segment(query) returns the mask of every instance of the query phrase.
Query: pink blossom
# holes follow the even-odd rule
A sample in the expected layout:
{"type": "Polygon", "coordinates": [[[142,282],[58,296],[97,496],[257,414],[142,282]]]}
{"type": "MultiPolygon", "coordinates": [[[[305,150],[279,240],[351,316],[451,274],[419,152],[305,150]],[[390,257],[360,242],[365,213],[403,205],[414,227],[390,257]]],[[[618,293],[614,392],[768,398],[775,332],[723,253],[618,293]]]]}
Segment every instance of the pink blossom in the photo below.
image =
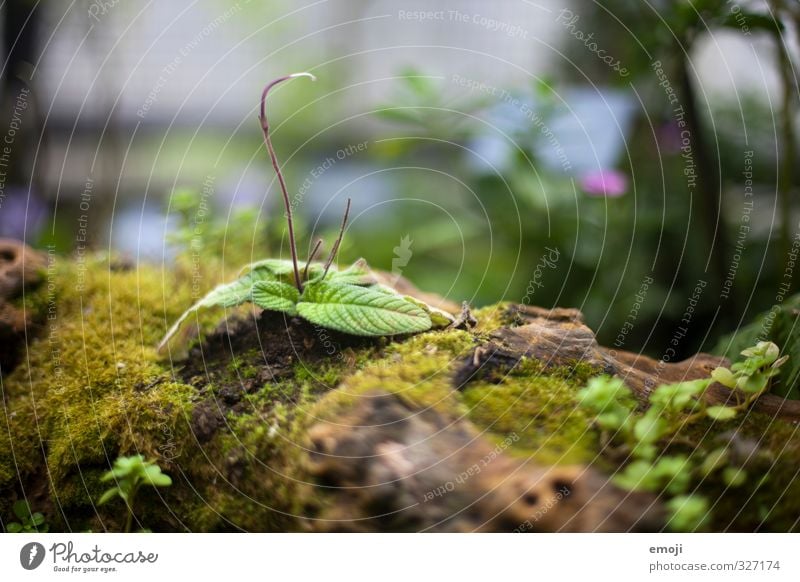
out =
{"type": "Polygon", "coordinates": [[[586,173],[582,176],[580,182],[581,189],[587,194],[593,196],[618,197],[626,193],[628,185],[628,180],[626,175],[616,170],[597,170],[586,173]]]}

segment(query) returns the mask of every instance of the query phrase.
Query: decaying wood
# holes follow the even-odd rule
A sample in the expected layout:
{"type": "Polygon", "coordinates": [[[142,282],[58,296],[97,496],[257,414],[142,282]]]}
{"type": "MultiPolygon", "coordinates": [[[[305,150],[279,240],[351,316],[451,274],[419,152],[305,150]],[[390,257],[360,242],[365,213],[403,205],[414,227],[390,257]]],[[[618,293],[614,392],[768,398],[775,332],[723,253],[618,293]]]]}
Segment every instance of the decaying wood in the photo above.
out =
{"type": "Polygon", "coordinates": [[[26,330],[32,323],[30,315],[12,303],[12,300],[19,298],[26,288],[30,289],[42,281],[45,264],[44,256],[21,242],[8,239],[0,239],[0,343],[3,347],[0,351],[0,372],[7,373],[16,364],[22,344],[24,343],[26,330]]]}
{"type": "MultiPolygon", "coordinates": [[[[461,386],[477,375],[492,374],[496,368],[507,369],[515,365],[524,357],[533,358],[550,367],[566,366],[581,362],[596,366],[600,372],[620,377],[643,399],[658,385],[709,377],[714,368],[721,365],[727,366],[731,363],[722,357],[699,353],[686,360],[672,363],[654,359],[641,354],[610,349],[599,345],[593,333],[584,322],[581,312],[574,309],[545,309],[521,305],[510,308],[518,325],[500,329],[493,333],[490,342],[476,349],[476,353],[466,360],[457,378],[461,386]]],[[[753,404],[753,410],[791,421],[800,421],[800,401],[788,400],[772,394],[764,394],[753,404]]],[[[737,393],[715,382],[706,393],[707,402],[716,404],[736,402],[737,393]]]]}
{"type": "Polygon", "coordinates": [[[587,467],[543,467],[530,462],[515,460],[480,435],[468,421],[449,418],[432,409],[416,409],[392,394],[379,392],[363,396],[357,405],[332,422],[317,423],[310,431],[309,471],[319,484],[317,495],[323,500],[322,514],[308,524],[311,530],[328,531],[648,531],[660,528],[663,522],[659,505],[651,495],[622,491],[611,484],[607,477],[587,467]]]}

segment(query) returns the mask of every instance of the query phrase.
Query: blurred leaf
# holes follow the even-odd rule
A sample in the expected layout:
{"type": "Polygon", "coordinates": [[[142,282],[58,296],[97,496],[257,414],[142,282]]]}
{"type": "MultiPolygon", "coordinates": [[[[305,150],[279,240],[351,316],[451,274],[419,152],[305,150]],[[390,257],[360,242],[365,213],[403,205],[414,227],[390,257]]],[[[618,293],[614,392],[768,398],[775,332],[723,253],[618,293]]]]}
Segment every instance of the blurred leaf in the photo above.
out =
{"type": "Polygon", "coordinates": [[[706,409],[707,416],[715,420],[719,421],[723,421],[732,419],[737,416],[737,412],[734,408],[726,406],[713,406],[706,409]]]}
{"type": "Polygon", "coordinates": [[[12,509],[15,516],[23,522],[27,521],[30,517],[31,513],[29,505],[26,500],[17,500],[13,505],[12,509]]]}

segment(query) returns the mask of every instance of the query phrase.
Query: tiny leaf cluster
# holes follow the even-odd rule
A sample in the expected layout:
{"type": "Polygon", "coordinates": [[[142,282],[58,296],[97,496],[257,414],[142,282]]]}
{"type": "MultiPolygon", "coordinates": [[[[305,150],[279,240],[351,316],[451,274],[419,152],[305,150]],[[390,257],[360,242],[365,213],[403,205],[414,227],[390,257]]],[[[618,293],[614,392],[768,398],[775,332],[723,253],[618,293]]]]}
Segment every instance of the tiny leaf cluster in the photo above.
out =
{"type": "Polygon", "coordinates": [[[162,471],[155,461],[147,461],[141,454],[127,457],[118,457],[115,461],[113,467],[100,478],[102,482],[114,481],[115,486],[105,491],[98,501],[98,505],[102,505],[117,497],[121,498],[125,503],[128,511],[125,524],[125,532],[130,532],[133,518],[133,504],[137,493],[141,486],[145,485],[155,487],[167,487],[172,485],[172,479],[162,471]]]}
{"type": "Polygon", "coordinates": [[[45,523],[45,518],[43,514],[39,512],[33,512],[26,500],[19,500],[13,504],[12,510],[18,521],[9,522],[6,527],[7,533],[45,533],[49,531],[49,525],[45,523]]]}
{"type": "Polygon", "coordinates": [[[701,529],[708,515],[708,500],[701,495],[688,493],[693,482],[718,474],[728,487],[737,487],[745,483],[748,475],[743,467],[732,466],[728,445],[707,452],[696,448],[691,455],[663,454],[664,447],[673,444],[687,444],[680,435],[683,428],[704,418],[717,422],[730,421],[747,409],[758,397],[769,389],[769,382],[788,357],[779,357],[779,347],[769,342],[762,342],[742,352],[745,359],[732,365],[730,369],[720,367],[714,370],[710,378],[659,386],[650,394],[646,410],[641,413],[631,391],[621,379],[602,376],[594,378],[579,393],[579,405],[591,411],[609,449],[622,455],[630,461],[614,478],[615,483],[626,489],[653,492],[671,497],[666,505],[671,514],[669,526],[678,531],[701,529]],[[734,390],[735,404],[707,406],[702,394],[714,380],[734,390]]]}

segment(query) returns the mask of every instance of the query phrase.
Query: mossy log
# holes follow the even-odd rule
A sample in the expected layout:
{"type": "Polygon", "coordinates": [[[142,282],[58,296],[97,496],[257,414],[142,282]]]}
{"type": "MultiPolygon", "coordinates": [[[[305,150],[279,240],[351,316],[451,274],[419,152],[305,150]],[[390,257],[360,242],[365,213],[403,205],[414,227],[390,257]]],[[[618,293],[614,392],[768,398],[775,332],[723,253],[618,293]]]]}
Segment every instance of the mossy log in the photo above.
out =
{"type": "MultiPolygon", "coordinates": [[[[544,310],[505,303],[479,309],[477,328],[433,331],[410,337],[366,339],[331,332],[298,320],[250,308],[201,315],[192,327],[206,331],[192,340],[187,353],[160,357],[155,347],[165,330],[196,296],[197,272],[179,264],[173,271],[121,264],[101,255],[71,259],[25,251],[33,258],[11,269],[35,270],[3,289],[0,308],[24,315],[25,333],[16,335],[22,357],[2,366],[3,413],[0,426],[0,519],[6,524],[14,501],[23,498],[58,531],[120,531],[127,511],[119,500],[99,507],[96,502],[106,487],[99,479],[118,455],[140,454],[156,460],[174,482],[168,489],[143,489],[133,508],[138,526],[156,531],[618,531],[662,529],[665,519],[658,497],[618,489],[609,479],[621,462],[606,454],[589,415],[576,405],[576,392],[594,374],[618,374],[644,398],[654,384],[706,376],[721,358],[701,355],[682,363],[664,365],[644,357],[603,349],[576,310],[544,310]]],[[[800,489],[796,480],[800,443],[794,423],[754,412],[723,430],[704,424],[692,434],[699,446],[722,438],[751,444],[766,454],[768,485],[730,490],[713,480],[702,485],[715,500],[713,529],[790,531],[798,528],[800,489]]],[[[202,280],[223,276],[220,265],[208,263],[202,280]]]]}

